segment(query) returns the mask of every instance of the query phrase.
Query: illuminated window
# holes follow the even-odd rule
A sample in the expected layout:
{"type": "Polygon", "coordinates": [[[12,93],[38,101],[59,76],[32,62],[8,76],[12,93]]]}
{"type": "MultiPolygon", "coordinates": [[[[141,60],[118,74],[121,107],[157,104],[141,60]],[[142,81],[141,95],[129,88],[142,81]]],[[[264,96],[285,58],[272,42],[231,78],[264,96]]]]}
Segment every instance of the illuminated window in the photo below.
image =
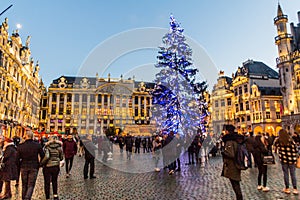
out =
{"type": "Polygon", "coordinates": [[[276,112],[276,119],[281,119],[281,117],[280,112],[276,112]]]}
{"type": "Polygon", "coordinates": [[[271,117],[270,116],[270,112],[266,112],[266,119],[270,119],[271,117]]]}
{"type": "Polygon", "coordinates": [[[230,106],[231,106],[231,98],[227,98],[227,105],[230,106]]]}

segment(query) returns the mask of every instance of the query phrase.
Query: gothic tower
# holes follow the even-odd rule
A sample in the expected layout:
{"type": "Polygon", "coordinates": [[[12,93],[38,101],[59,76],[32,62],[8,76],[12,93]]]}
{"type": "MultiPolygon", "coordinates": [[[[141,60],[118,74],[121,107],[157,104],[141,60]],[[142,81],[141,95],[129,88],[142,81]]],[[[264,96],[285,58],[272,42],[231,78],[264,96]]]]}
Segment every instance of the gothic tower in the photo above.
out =
{"type": "Polygon", "coordinates": [[[293,62],[290,56],[292,51],[292,40],[293,38],[291,34],[288,34],[287,27],[288,19],[287,15],[284,15],[282,10],[280,4],[278,4],[277,16],[274,19],[274,23],[277,28],[277,35],[275,38],[275,42],[278,48],[278,54],[279,56],[276,61],[277,62],[277,66],[279,70],[279,80],[283,97],[283,115],[289,115],[294,114],[296,108],[294,100],[293,79],[293,62]]]}

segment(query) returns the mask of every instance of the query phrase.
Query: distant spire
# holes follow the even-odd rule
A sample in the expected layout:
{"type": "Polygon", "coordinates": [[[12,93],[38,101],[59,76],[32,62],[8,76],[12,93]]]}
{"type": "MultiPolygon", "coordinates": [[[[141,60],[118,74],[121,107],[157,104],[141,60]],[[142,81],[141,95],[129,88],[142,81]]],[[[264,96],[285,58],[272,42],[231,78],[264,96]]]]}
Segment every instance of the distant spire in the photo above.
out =
{"type": "Polygon", "coordinates": [[[283,16],[283,12],[279,2],[278,0],[278,5],[277,16],[283,16]]]}

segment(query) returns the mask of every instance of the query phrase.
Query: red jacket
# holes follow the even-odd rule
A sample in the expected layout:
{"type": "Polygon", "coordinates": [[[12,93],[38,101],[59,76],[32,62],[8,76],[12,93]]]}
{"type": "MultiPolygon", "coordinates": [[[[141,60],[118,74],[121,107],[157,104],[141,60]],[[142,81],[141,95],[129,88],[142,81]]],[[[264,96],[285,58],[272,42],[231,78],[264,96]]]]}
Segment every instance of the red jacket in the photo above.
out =
{"type": "Polygon", "coordinates": [[[71,140],[68,139],[64,141],[63,146],[63,150],[65,157],[66,158],[70,158],[74,156],[75,154],[76,156],[77,150],[77,146],[76,142],[73,139],[71,140]]]}

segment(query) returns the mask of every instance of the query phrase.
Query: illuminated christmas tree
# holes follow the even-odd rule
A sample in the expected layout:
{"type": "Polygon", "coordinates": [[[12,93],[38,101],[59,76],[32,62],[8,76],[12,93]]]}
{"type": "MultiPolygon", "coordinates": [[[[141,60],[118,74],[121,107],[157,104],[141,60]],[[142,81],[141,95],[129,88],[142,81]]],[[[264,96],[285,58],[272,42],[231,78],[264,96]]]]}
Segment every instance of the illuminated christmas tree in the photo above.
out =
{"type": "Polygon", "coordinates": [[[199,81],[198,70],[193,66],[192,59],[192,50],[186,42],[185,36],[183,34],[183,30],[173,16],[170,17],[170,31],[162,38],[163,46],[159,47],[158,63],[154,66],[162,69],[156,76],[155,82],[156,84],[152,93],[153,105],[152,113],[159,130],[163,130],[168,132],[173,131],[175,133],[188,134],[205,133],[205,118],[208,114],[207,107],[204,97],[204,92],[206,91],[207,85],[205,81],[199,81]]]}

